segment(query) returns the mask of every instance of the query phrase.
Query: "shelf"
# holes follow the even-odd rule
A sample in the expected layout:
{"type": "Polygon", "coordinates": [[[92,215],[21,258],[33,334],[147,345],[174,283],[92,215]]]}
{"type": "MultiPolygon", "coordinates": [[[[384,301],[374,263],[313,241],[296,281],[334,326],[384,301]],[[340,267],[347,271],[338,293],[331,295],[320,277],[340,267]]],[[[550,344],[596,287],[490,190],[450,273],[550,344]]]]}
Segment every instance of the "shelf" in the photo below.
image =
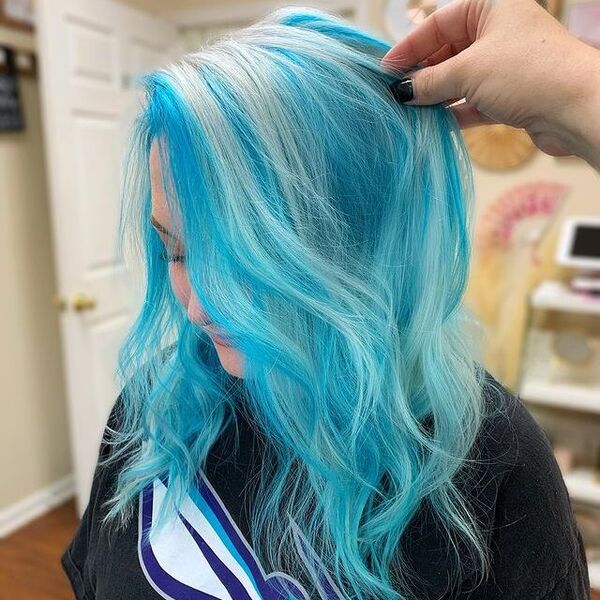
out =
{"type": "Polygon", "coordinates": [[[576,293],[570,290],[564,283],[557,281],[545,281],[536,288],[532,293],[530,297],[531,306],[535,308],[557,310],[580,313],[600,315],[600,297],[576,293]]]}
{"type": "Polygon", "coordinates": [[[563,477],[570,496],[572,499],[577,501],[600,506],[600,482],[595,479],[596,473],[592,469],[576,468],[571,472],[564,475],[563,477]]]}
{"type": "Polygon", "coordinates": [[[560,407],[572,410],[578,410],[600,414],[600,387],[590,387],[571,384],[559,384],[545,381],[525,380],[521,386],[519,394],[522,400],[537,404],[560,407]]]}

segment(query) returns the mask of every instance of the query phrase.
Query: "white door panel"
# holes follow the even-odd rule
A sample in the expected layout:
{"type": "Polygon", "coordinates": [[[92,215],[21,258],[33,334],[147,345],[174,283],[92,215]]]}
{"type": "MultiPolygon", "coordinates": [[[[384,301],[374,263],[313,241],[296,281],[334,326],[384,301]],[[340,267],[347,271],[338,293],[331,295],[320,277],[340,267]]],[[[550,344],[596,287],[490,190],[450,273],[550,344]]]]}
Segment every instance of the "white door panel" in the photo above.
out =
{"type": "Polygon", "coordinates": [[[117,229],[120,207],[120,168],[126,139],[140,99],[130,83],[136,76],[175,58],[180,45],[175,27],[171,23],[110,0],[36,0],[36,18],[47,163],[59,295],[67,300],[67,309],[61,313],[61,327],[71,429],[71,440],[79,515],[86,506],[103,425],[119,390],[114,377],[117,350],[139,301],[141,290],[134,290],[131,282],[140,280],[120,263],[116,255],[117,229]],[[83,304],[78,311],[72,306],[78,295],[83,295],[83,304]],[[93,300],[93,306],[86,305],[87,298],[93,300]]]}

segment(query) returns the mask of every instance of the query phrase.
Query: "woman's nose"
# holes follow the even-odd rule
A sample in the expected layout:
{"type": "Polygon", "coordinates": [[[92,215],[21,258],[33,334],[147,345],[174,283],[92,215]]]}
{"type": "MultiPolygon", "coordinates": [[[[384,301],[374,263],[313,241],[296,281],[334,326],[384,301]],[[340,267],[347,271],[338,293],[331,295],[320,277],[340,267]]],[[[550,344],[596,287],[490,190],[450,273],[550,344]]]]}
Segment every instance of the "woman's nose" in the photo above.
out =
{"type": "Polygon", "coordinates": [[[203,325],[209,323],[208,318],[206,314],[203,310],[197,298],[193,292],[190,292],[188,304],[187,309],[187,313],[190,320],[195,323],[203,325]]]}

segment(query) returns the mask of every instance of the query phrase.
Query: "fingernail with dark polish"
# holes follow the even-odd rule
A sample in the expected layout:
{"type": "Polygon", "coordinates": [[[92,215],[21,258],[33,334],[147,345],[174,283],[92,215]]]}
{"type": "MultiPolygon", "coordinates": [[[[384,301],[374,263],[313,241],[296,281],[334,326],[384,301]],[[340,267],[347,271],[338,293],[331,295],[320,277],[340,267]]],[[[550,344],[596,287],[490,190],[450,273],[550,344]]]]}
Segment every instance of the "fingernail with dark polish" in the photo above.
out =
{"type": "Polygon", "coordinates": [[[412,79],[407,77],[398,81],[393,83],[390,87],[392,93],[395,99],[399,102],[403,103],[412,100],[414,95],[412,79]]]}

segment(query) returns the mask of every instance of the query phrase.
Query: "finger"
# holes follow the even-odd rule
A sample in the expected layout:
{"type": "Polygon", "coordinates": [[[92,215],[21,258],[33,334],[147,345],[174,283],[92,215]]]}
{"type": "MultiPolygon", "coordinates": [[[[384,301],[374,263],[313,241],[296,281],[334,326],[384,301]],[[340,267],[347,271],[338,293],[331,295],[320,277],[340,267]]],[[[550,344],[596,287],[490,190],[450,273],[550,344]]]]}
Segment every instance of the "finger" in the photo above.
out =
{"type": "MultiPolygon", "coordinates": [[[[412,99],[405,103],[413,105],[427,105],[447,102],[457,98],[462,98],[466,95],[462,91],[462,66],[463,62],[462,55],[457,55],[437,65],[424,68],[411,74],[410,79],[412,83],[412,99]]],[[[401,79],[402,91],[406,94],[407,84],[401,79]]]]}
{"type": "Polygon", "coordinates": [[[465,41],[457,43],[446,44],[440,49],[432,55],[423,60],[421,64],[425,67],[435,65],[441,63],[462,51],[472,43],[470,42],[465,41]]]}
{"type": "Polygon", "coordinates": [[[463,129],[480,125],[497,123],[497,121],[480,112],[478,109],[466,102],[462,103],[448,108],[451,111],[458,122],[459,126],[463,129]]]}
{"type": "Polygon", "coordinates": [[[453,50],[452,45],[446,44],[432,55],[422,61],[421,63],[423,67],[432,66],[443,62],[451,57],[456,54],[453,50]]]}
{"type": "Polygon", "coordinates": [[[468,3],[463,0],[454,0],[431,14],[418,26],[392,48],[382,59],[382,66],[395,70],[403,70],[416,64],[440,50],[445,44],[460,43],[468,44],[475,40],[469,35],[468,20],[468,3]]]}

